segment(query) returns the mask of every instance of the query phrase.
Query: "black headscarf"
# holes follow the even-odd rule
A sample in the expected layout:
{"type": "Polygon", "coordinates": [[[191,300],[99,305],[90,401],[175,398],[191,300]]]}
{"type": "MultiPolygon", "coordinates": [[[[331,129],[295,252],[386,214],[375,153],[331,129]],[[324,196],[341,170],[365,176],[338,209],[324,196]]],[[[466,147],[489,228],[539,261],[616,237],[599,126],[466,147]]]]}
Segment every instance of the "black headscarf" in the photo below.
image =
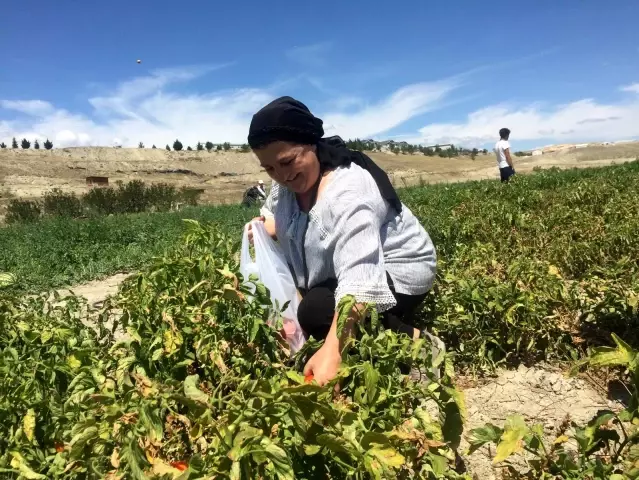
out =
{"type": "Polygon", "coordinates": [[[304,104],[290,97],[286,96],[277,99],[266,105],[253,116],[249,129],[248,142],[252,149],[263,147],[275,141],[287,141],[300,144],[316,145],[318,157],[322,171],[341,166],[347,166],[354,163],[370,173],[376,183],[383,198],[399,213],[402,209],[402,204],[386,173],[367,156],[361,152],[348,149],[342,139],[337,136],[323,138],[324,133],[322,120],[314,116],[304,104]]]}

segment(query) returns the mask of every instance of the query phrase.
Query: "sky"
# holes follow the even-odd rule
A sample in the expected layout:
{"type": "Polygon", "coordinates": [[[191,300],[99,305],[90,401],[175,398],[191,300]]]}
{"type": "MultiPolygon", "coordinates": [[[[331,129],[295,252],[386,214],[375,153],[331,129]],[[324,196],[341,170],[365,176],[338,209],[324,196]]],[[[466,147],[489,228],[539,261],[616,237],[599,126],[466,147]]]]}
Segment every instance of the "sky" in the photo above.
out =
{"type": "Polygon", "coordinates": [[[245,143],[252,113],[276,97],[289,94],[307,104],[313,113],[323,119],[326,133],[348,138],[393,139],[428,145],[447,143],[480,148],[493,146],[502,127],[509,127],[514,150],[561,143],[639,139],[639,2],[635,0],[494,1],[460,0],[454,2],[398,1],[250,2],[114,0],[107,2],[8,0],[3,4],[0,34],[0,140],[9,143],[12,137],[53,141],[55,147],[99,145],[164,146],[179,138],[186,147],[201,141],[245,143]]]}

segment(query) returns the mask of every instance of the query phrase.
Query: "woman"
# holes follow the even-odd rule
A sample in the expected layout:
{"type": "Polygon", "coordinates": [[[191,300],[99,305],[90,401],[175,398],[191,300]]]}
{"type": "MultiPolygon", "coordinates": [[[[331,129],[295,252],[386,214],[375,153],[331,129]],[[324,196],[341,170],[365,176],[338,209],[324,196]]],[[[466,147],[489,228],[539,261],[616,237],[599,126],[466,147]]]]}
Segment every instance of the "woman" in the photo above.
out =
{"type": "Polygon", "coordinates": [[[305,375],[312,374],[321,386],[336,377],[344,345],[356,322],[362,320],[359,314],[362,304],[375,303],[386,328],[417,338],[421,333],[410,324],[411,316],[424,299],[434,280],[436,269],[435,249],[427,233],[407,207],[401,203],[387,175],[364,154],[347,149],[339,137],[324,139],[323,121],[313,116],[305,105],[290,97],[282,97],[268,104],[253,116],[247,140],[265,170],[274,181],[273,186],[262,211],[266,229],[281,244],[302,297],[298,312],[298,320],[307,335],[326,340],[323,345],[309,360],[304,370],[305,375]],[[337,338],[336,304],[346,295],[353,295],[359,303],[350,316],[343,337],[337,338]]]}

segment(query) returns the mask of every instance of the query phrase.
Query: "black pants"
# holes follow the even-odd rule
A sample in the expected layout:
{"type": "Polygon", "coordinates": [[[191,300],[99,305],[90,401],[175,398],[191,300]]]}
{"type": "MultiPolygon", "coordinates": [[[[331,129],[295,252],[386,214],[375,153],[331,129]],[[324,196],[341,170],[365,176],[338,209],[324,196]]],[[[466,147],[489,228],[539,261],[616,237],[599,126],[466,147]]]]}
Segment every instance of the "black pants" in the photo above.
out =
{"type": "MultiPolygon", "coordinates": [[[[302,328],[307,335],[319,340],[325,339],[333,322],[336,306],[334,294],[337,287],[337,280],[329,280],[306,291],[302,291],[302,300],[298,308],[298,320],[302,328]]],[[[414,330],[412,319],[416,310],[425,299],[426,294],[416,295],[408,295],[395,292],[392,281],[387,274],[389,286],[397,302],[393,308],[380,314],[380,319],[385,328],[392,330],[398,333],[404,333],[413,338],[414,330]]]]}
{"type": "Polygon", "coordinates": [[[501,181],[504,182],[508,182],[510,178],[514,175],[515,175],[515,169],[509,166],[508,167],[500,168],[500,173],[501,181]]]}

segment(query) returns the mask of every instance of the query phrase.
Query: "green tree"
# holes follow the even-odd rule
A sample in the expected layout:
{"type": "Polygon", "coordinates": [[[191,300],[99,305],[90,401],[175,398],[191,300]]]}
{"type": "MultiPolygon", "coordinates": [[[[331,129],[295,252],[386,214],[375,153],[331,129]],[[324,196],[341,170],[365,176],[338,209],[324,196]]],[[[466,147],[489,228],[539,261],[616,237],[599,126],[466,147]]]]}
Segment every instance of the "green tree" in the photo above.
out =
{"type": "Polygon", "coordinates": [[[12,147],[13,149],[17,149],[18,148],[18,144],[15,138],[15,136],[12,140],[12,147]]]}
{"type": "Polygon", "coordinates": [[[228,142],[224,142],[223,147],[224,151],[229,151],[231,148],[231,144],[228,142]]]}
{"type": "Polygon", "coordinates": [[[222,145],[220,144],[219,143],[216,147],[216,151],[222,151],[222,145]]]}
{"type": "Polygon", "coordinates": [[[486,155],[488,154],[488,150],[484,148],[482,151],[483,154],[486,155]]]}
{"type": "Polygon", "coordinates": [[[476,160],[475,159],[479,152],[477,148],[473,148],[470,155],[472,160],[476,160]]]}
{"type": "Polygon", "coordinates": [[[171,151],[171,149],[169,145],[167,144],[165,148],[166,148],[167,151],[171,151]]]}
{"type": "Polygon", "coordinates": [[[189,146],[187,146],[187,151],[192,151],[193,149],[189,146]]]}
{"type": "Polygon", "coordinates": [[[243,144],[241,147],[241,152],[246,153],[250,151],[250,148],[248,144],[243,144]]]}
{"type": "Polygon", "coordinates": [[[37,138],[34,142],[34,149],[39,150],[40,148],[40,146],[38,141],[37,138]]]}
{"type": "Polygon", "coordinates": [[[152,149],[156,149],[156,147],[153,143],[152,148],[152,149]]]}
{"type": "Polygon", "coordinates": [[[198,141],[197,145],[196,146],[196,150],[199,151],[203,151],[204,149],[204,147],[201,142],[198,141]]]}
{"type": "Polygon", "coordinates": [[[47,137],[47,140],[43,143],[45,149],[50,150],[53,148],[53,144],[47,137]]]}
{"type": "Polygon", "coordinates": [[[31,143],[25,138],[23,138],[21,142],[21,148],[24,149],[29,149],[31,145],[31,143]]]}
{"type": "Polygon", "coordinates": [[[207,141],[205,145],[206,150],[209,152],[214,148],[214,144],[212,142],[208,141],[207,141]]]}
{"type": "Polygon", "coordinates": [[[143,142],[139,142],[138,148],[142,149],[145,148],[143,142]]]}
{"type": "Polygon", "coordinates": [[[0,142],[0,149],[6,149],[6,145],[3,141],[1,144],[0,142]]]}
{"type": "Polygon", "coordinates": [[[173,145],[173,150],[176,151],[181,151],[183,148],[183,146],[181,142],[177,139],[176,139],[173,145]]]}

